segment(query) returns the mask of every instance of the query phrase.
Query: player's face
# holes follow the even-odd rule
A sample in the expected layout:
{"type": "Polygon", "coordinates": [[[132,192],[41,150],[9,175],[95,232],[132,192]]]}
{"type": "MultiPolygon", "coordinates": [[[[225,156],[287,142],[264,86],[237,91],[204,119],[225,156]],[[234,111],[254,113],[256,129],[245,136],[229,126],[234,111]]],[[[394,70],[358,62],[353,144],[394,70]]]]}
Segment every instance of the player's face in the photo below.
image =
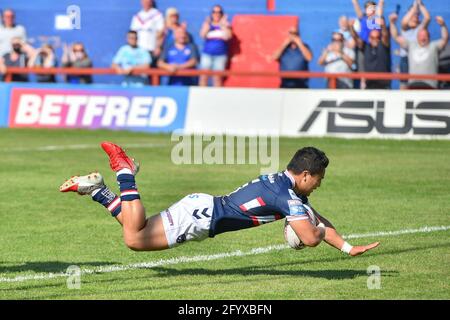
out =
{"type": "Polygon", "coordinates": [[[308,196],[316,189],[321,186],[321,182],[325,175],[325,170],[321,173],[312,175],[312,174],[306,171],[305,171],[303,175],[303,177],[298,185],[299,192],[303,195],[308,196]]]}

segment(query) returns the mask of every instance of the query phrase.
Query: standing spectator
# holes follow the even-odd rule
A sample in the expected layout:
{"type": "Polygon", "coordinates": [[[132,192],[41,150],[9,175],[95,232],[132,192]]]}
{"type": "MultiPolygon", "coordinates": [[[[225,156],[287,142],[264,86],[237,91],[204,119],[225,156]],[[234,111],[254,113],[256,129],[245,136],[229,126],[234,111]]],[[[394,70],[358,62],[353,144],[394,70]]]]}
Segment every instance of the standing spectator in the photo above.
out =
{"type": "Polygon", "coordinates": [[[141,0],[142,10],[133,16],[129,30],[133,30],[137,32],[139,41],[138,46],[148,51],[150,54],[155,67],[156,61],[160,54],[162,45],[164,28],[164,18],[161,12],[155,8],[154,0],[141,0]]]}
{"type": "Polygon", "coordinates": [[[375,1],[366,1],[364,6],[365,10],[363,13],[359,4],[358,0],[352,0],[355,12],[359,20],[361,28],[359,36],[365,43],[369,43],[369,35],[372,30],[376,30],[381,31],[381,19],[383,15],[384,9],[384,0],[380,0],[378,6],[375,1]]]}
{"type": "Polygon", "coordinates": [[[148,68],[152,60],[152,59],[148,51],[138,46],[138,36],[136,31],[130,30],[127,34],[127,45],[122,46],[118,51],[114,57],[112,66],[118,74],[126,75],[122,84],[126,86],[142,86],[148,83],[148,77],[144,75],[132,75],[133,71],[140,69],[144,69],[148,68]]]}
{"type": "MultiPolygon", "coordinates": [[[[303,42],[299,32],[298,27],[293,27],[288,31],[288,36],[283,43],[275,53],[274,55],[274,59],[280,61],[280,71],[309,71],[309,62],[312,60],[313,56],[309,46],[303,42]]],[[[304,79],[282,78],[281,88],[308,88],[308,79],[304,79]]]]}
{"type": "MultiPolygon", "coordinates": [[[[343,35],[335,31],[332,36],[332,41],[324,51],[319,59],[318,63],[325,66],[325,72],[330,73],[348,73],[352,72],[352,66],[354,61],[355,55],[353,50],[349,48],[344,45],[345,40],[343,35]]],[[[336,89],[348,89],[353,88],[353,80],[346,78],[337,79],[336,89]]]]}
{"type": "MultiPolygon", "coordinates": [[[[40,49],[35,50],[28,62],[28,67],[34,67],[51,68],[57,66],[57,62],[53,47],[48,44],[44,44],[40,49]]],[[[56,78],[54,74],[37,74],[36,76],[37,82],[48,82],[52,83],[56,82],[56,78]]]]}
{"type": "MultiPolygon", "coordinates": [[[[14,37],[11,41],[11,51],[7,53],[2,57],[0,59],[0,73],[3,74],[6,72],[6,67],[27,67],[28,61],[34,50],[32,47],[25,43],[22,39],[18,37],[14,37]]],[[[11,80],[15,82],[28,82],[28,74],[13,74],[11,80]]]]}
{"type": "Polygon", "coordinates": [[[186,23],[180,23],[180,19],[178,9],[171,7],[166,10],[165,20],[164,39],[162,49],[172,45],[175,41],[175,32],[179,27],[183,27],[186,31],[188,39],[188,43],[193,42],[193,38],[191,34],[187,31],[187,27],[186,23]]]}
{"type": "Polygon", "coordinates": [[[3,25],[0,24],[0,57],[2,57],[6,54],[11,51],[11,42],[13,38],[20,38],[24,41],[26,41],[26,29],[21,25],[17,25],[15,22],[15,14],[13,10],[9,9],[4,9],[2,16],[3,25]]]}
{"type": "MultiPolygon", "coordinates": [[[[371,30],[377,30],[381,32],[380,19],[383,15],[384,9],[384,0],[380,0],[378,6],[375,1],[366,1],[364,5],[364,13],[359,4],[358,0],[352,0],[353,6],[358,19],[357,23],[359,27],[358,36],[362,39],[364,43],[369,44],[369,35],[371,30]]],[[[356,47],[356,70],[360,72],[364,72],[367,70],[364,69],[365,63],[364,51],[362,50],[355,43],[356,47]]],[[[360,83],[357,84],[362,88],[366,88],[366,83],[365,79],[361,79],[360,83]]]]}
{"type": "Polygon", "coordinates": [[[349,20],[347,16],[344,15],[339,18],[338,24],[340,28],[334,32],[342,34],[344,38],[344,43],[345,47],[353,49],[354,47],[355,49],[355,44],[352,36],[348,26],[349,24],[349,20]]]}
{"type": "MultiPolygon", "coordinates": [[[[436,16],[436,21],[441,28],[441,39],[430,42],[430,35],[428,29],[420,29],[417,35],[417,42],[413,41],[409,41],[403,37],[398,35],[398,31],[395,23],[398,18],[397,14],[393,14],[389,17],[391,24],[391,30],[392,36],[397,43],[408,52],[409,72],[411,74],[437,74],[439,66],[439,54],[447,45],[449,38],[449,34],[444,19],[440,16],[436,16]]],[[[438,81],[434,80],[419,80],[411,79],[409,82],[409,88],[432,89],[436,89],[438,86],[438,81]]]]}
{"type": "MultiPolygon", "coordinates": [[[[172,45],[165,47],[158,61],[158,67],[165,69],[174,74],[177,70],[194,69],[198,62],[198,51],[194,44],[189,42],[188,36],[186,30],[182,27],[180,27],[175,30],[175,41],[172,45]]],[[[169,85],[180,85],[189,86],[195,84],[195,79],[191,77],[170,76],[169,79],[169,85]]]]}
{"type": "MultiPolygon", "coordinates": [[[[62,62],[62,67],[85,68],[92,68],[93,65],[91,60],[87,54],[83,44],[79,42],[75,42],[70,48],[66,45],[64,47],[62,62]]],[[[92,83],[92,75],[66,75],[66,82],[70,83],[83,84],[88,84],[92,83]]]]}
{"type": "MultiPolygon", "coordinates": [[[[417,36],[420,29],[427,29],[431,19],[430,15],[427,9],[421,0],[415,0],[413,4],[407,13],[403,18],[401,22],[401,36],[409,42],[417,42],[417,36]],[[420,21],[420,12],[423,16],[423,22],[420,21]]],[[[409,73],[408,64],[408,52],[404,49],[400,47],[400,73],[409,73]]],[[[408,89],[408,80],[400,80],[400,89],[408,89]]]]}
{"type": "MultiPolygon", "coordinates": [[[[201,28],[200,35],[205,40],[200,63],[201,69],[207,70],[224,71],[228,58],[228,40],[230,40],[232,36],[232,32],[227,17],[224,13],[223,8],[219,5],[215,5],[212,10],[211,15],[206,18],[201,28]]],[[[222,86],[222,76],[213,76],[213,85],[217,87],[222,86]]],[[[201,74],[199,82],[200,86],[208,86],[208,77],[201,74]]]]}
{"type": "MultiPolygon", "coordinates": [[[[383,17],[380,20],[381,31],[374,29],[369,34],[369,42],[365,43],[356,33],[353,28],[350,29],[358,47],[364,54],[364,68],[366,72],[391,72],[390,42],[390,36],[383,17]]],[[[391,81],[387,80],[366,80],[366,89],[390,89],[391,85],[391,81]]]]}

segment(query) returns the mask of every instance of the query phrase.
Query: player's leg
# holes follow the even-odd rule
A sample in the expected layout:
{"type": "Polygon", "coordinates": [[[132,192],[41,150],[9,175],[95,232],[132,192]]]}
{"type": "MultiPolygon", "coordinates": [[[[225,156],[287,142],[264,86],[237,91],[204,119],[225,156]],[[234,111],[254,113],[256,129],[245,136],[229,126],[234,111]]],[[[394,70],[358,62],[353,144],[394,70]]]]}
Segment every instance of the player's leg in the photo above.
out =
{"type": "Polygon", "coordinates": [[[120,194],[121,206],[120,221],[123,227],[124,240],[127,246],[134,250],[163,250],[169,247],[165,236],[164,227],[160,217],[157,215],[147,219],[145,213],[145,209],[140,199],[135,180],[135,175],[138,171],[138,167],[134,161],[126,155],[124,151],[118,146],[112,143],[104,142],[102,147],[109,157],[112,170],[116,172],[117,180],[120,188],[121,196],[120,194]]]}
{"type": "MultiPolygon", "coordinates": [[[[138,199],[131,202],[124,202],[126,212],[138,210],[137,214],[132,213],[131,217],[135,220],[127,220],[123,229],[124,236],[124,240],[127,246],[134,250],[159,250],[168,248],[167,241],[165,237],[164,228],[163,224],[159,215],[151,217],[146,219],[143,206],[138,199]]],[[[94,201],[99,203],[106,208],[115,219],[123,226],[125,217],[131,216],[127,214],[122,214],[122,203],[120,197],[108,188],[104,183],[103,178],[99,172],[94,172],[84,176],[73,176],[62,184],[60,188],[60,192],[75,192],[81,195],[90,195],[94,201]]]]}
{"type": "Polygon", "coordinates": [[[60,187],[60,192],[75,192],[81,195],[90,195],[94,201],[98,202],[108,210],[112,216],[116,218],[119,223],[122,223],[120,214],[121,210],[121,204],[120,197],[118,196],[105,185],[102,175],[98,172],[93,172],[84,176],[73,176],[62,184],[60,187]]]}

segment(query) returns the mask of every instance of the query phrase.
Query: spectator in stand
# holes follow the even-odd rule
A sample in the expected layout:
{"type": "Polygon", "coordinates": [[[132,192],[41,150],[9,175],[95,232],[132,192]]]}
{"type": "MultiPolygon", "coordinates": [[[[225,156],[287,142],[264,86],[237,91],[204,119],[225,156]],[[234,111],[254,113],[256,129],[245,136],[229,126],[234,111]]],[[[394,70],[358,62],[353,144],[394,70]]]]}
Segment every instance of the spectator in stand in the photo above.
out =
{"type": "Polygon", "coordinates": [[[162,13],[155,8],[155,4],[153,0],[141,0],[142,10],[133,16],[129,30],[133,30],[137,32],[139,41],[138,46],[146,50],[150,53],[153,63],[152,67],[156,67],[156,61],[160,54],[163,43],[164,23],[164,18],[162,13]]]}
{"type": "MultiPolygon", "coordinates": [[[[384,18],[380,18],[380,23],[381,31],[375,29],[370,31],[369,36],[369,42],[365,43],[356,33],[353,27],[350,29],[358,48],[364,53],[364,68],[365,72],[391,72],[390,40],[390,36],[384,18]]],[[[390,89],[391,85],[391,81],[387,80],[366,80],[366,89],[390,89]]]]}
{"type": "MultiPolygon", "coordinates": [[[[395,23],[399,17],[395,14],[393,14],[389,17],[391,24],[391,30],[392,36],[397,43],[408,52],[409,74],[437,74],[439,66],[439,54],[447,45],[449,38],[449,34],[444,19],[440,16],[436,16],[436,21],[441,28],[441,39],[430,42],[430,35],[428,29],[419,29],[417,36],[417,42],[413,41],[409,41],[403,37],[398,35],[398,31],[395,23]]],[[[438,81],[434,80],[429,80],[411,79],[409,82],[409,88],[414,89],[434,89],[438,88],[438,81]]]]}
{"type": "MultiPolygon", "coordinates": [[[[215,5],[212,10],[211,15],[206,18],[201,28],[200,35],[205,40],[203,50],[201,55],[200,68],[206,70],[210,70],[221,71],[225,70],[228,58],[228,42],[232,36],[231,28],[226,15],[224,13],[223,8],[219,5],[215,5]]],[[[213,85],[217,87],[222,86],[222,76],[213,76],[213,85]]],[[[200,86],[208,86],[208,76],[201,75],[199,81],[200,86]]]]}
{"type": "MultiPolygon", "coordinates": [[[[158,61],[158,67],[167,70],[172,73],[175,73],[179,70],[191,69],[195,68],[198,62],[198,51],[194,44],[189,42],[188,36],[186,30],[182,27],[178,27],[175,31],[175,42],[170,45],[165,47],[158,61]]],[[[169,85],[175,85],[188,86],[195,85],[195,78],[189,77],[171,76],[169,79],[169,85]]]]}
{"type": "Polygon", "coordinates": [[[384,0],[380,0],[378,4],[374,1],[366,1],[364,6],[365,11],[364,14],[359,4],[358,0],[352,0],[355,12],[358,18],[360,26],[360,31],[358,35],[365,43],[369,43],[370,31],[375,30],[382,31],[381,20],[383,16],[384,8],[384,0]]]}
{"type": "Polygon", "coordinates": [[[122,84],[125,86],[142,86],[148,83],[148,77],[144,75],[134,75],[133,72],[139,69],[147,69],[152,61],[150,54],[147,50],[139,47],[138,44],[138,36],[136,31],[130,30],[127,34],[127,45],[122,46],[118,51],[113,59],[112,69],[113,67],[118,74],[126,75],[122,84]]]}
{"type": "MultiPolygon", "coordinates": [[[[403,18],[401,22],[401,36],[409,42],[417,42],[417,36],[420,29],[427,29],[431,19],[430,15],[427,9],[421,0],[415,0],[413,4],[407,13],[403,18]],[[420,13],[423,17],[423,21],[420,21],[420,13]]],[[[400,47],[400,73],[409,73],[408,64],[408,52],[404,49],[400,47]]],[[[408,81],[403,79],[400,83],[400,89],[408,89],[408,81]]]]}
{"type": "MultiPolygon", "coordinates": [[[[63,53],[62,62],[62,66],[68,68],[72,67],[75,68],[92,68],[93,65],[91,60],[87,54],[83,44],[79,42],[75,42],[77,43],[72,44],[70,48],[65,43],[63,53]]],[[[92,75],[66,75],[66,82],[70,83],[79,84],[88,84],[92,83],[92,75]]]]}
{"type": "Polygon", "coordinates": [[[15,22],[15,14],[13,10],[9,9],[4,9],[2,16],[3,25],[0,24],[0,57],[2,57],[6,54],[11,51],[11,42],[13,38],[20,38],[24,41],[27,41],[26,34],[26,29],[21,25],[17,25],[15,22]]]}
{"type": "MultiPolygon", "coordinates": [[[[273,59],[279,61],[280,65],[280,71],[309,71],[309,63],[313,57],[312,51],[308,45],[304,43],[300,35],[298,27],[295,26],[290,29],[287,37],[275,53],[273,59]]],[[[281,84],[281,88],[308,88],[308,79],[282,78],[281,84]]]]}
{"type": "MultiPolygon", "coordinates": [[[[7,67],[27,67],[29,57],[33,54],[34,50],[31,46],[26,43],[19,37],[14,37],[11,41],[11,51],[7,53],[2,57],[0,59],[0,73],[5,74],[7,67]]],[[[28,82],[28,74],[13,74],[11,80],[15,82],[28,82]]]]}
{"type": "MultiPolygon", "coordinates": [[[[48,44],[43,44],[40,49],[35,50],[28,62],[28,67],[33,67],[52,68],[57,66],[57,60],[52,46],[48,44]]],[[[37,82],[43,82],[43,83],[47,82],[52,83],[56,82],[56,78],[54,74],[37,74],[36,76],[37,82]]]]}
{"type": "MultiPolygon", "coordinates": [[[[345,39],[342,33],[334,32],[332,35],[332,42],[323,51],[318,63],[325,66],[325,72],[330,73],[348,73],[352,72],[352,66],[354,61],[355,55],[354,51],[344,45],[345,39]]],[[[353,80],[346,78],[337,78],[336,89],[349,89],[353,88],[353,80]]]]}
{"type": "Polygon", "coordinates": [[[348,26],[349,25],[349,21],[348,17],[343,15],[339,19],[338,23],[339,27],[335,32],[338,33],[342,34],[344,38],[344,43],[345,47],[353,49],[355,48],[355,43],[348,26]]]}
{"type": "MultiPolygon", "coordinates": [[[[377,30],[381,32],[380,19],[383,15],[384,9],[384,0],[380,0],[378,6],[375,1],[366,1],[364,5],[364,13],[359,4],[358,0],[352,0],[353,5],[356,15],[358,19],[354,26],[358,31],[358,36],[362,39],[364,43],[369,44],[369,35],[370,31],[377,30]]],[[[355,69],[360,72],[364,72],[364,63],[365,59],[364,57],[364,53],[355,43],[356,49],[356,60],[355,69]]],[[[364,79],[361,79],[360,84],[357,80],[358,85],[362,88],[366,88],[366,83],[364,79]]]]}
{"type": "Polygon", "coordinates": [[[177,9],[173,7],[171,7],[166,10],[164,36],[163,49],[167,47],[172,45],[175,41],[175,30],[182,26],[186,30],[186,34],[188,38],[188,43],[193,42],[193,38],[191,34],[187,30],[187,23],[180,23],[179,17],[179,13],[177,9]]]}

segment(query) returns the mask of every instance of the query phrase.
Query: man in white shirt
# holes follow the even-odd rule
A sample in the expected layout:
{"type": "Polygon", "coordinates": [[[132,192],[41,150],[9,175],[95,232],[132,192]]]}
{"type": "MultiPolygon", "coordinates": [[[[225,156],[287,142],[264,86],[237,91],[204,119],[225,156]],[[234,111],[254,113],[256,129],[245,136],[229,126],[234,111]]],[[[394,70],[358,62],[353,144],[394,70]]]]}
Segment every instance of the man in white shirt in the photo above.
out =
{"type": "MultiPolygon", "coordinates": [[[[352,72],[352,66],[354,62],[355,58],[355,54],[353,50],[345,46],[344,43],[345,39],[343,34],[338,32],[333,32],[332,37],[332,42],[324,49],[320,58],[318,62],[320,65],[325,66],[325,72],[330,73],[348,73],[352,72]]],[[[338,78],[337,81],[337,89],[349,89],[353,88],[353,83],[352,79],[346,78],[338,78]]]]}
{"type": "Polygon", "coordinates": [[[138,35],[138,46],[148,51],[151,55],[152,61],[156,61],[160,54],[163,40],[164,26],[164,17],[162,13],[154,7],[154,0],[141,0],[142,10],[133,16],[130,27],[130,29],[136,31],[138,35]]]}
{"type": "MultiPolygon", "coordinates": [[[[447,45],[449,38],[449,34],[444,19],[440,16],[436,16],[436,21],[441,29],[441,39],[433,41],[430,40],[430,32],[426,29],[420,29],[417,35],[417,42],[413,42],[409,41],[403,37],[398,35],[398,31],[395,23],[398,17],[395,13],[390,16],[391,30],[392,38],[404,49],[408,52],[409,72],[411,74],[437,74],[439,65],[439,54],[447,45]]],[[[436,89],[439,85],[437,80],[409,79],[409,88],[420,89],[436,89]]]]}
{"type": "Polygon", "coordinates": [[[25,28],[21,25],[15,24],[15,14],[13,10],[9,9],[4,9],[2,16],[3,25],[0,25],[0,58],[12,50],[11,44],[12,38],[21,38],[25,43],[26,39],[26,32],[25,28]]]}

